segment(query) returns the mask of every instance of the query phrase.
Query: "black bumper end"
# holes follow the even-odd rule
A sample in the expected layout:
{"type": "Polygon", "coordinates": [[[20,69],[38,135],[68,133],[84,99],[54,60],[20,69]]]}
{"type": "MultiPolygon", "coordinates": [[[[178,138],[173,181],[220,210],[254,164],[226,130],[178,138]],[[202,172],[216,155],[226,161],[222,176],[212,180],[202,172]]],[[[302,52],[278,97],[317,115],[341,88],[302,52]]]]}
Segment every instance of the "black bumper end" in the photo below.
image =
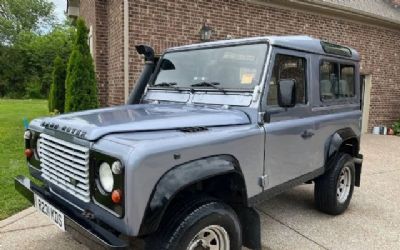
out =
{"type": "Polygon", "coordinates": [[[128,249],[128,244],[109,231],[95,223],[85,218],[77,211],[72,210],[71,206],[62,201],[54,200],[47,191],[31,182],[30,179],[23,176],[17,176],[14,181],[15,185],[15,189],[33,204],[34,202],[34,193],[44,198],[56,208],[64,214],[64,218],[65,230],[72,234],[75,237],[84,244],[94,249],[128,249]]]}

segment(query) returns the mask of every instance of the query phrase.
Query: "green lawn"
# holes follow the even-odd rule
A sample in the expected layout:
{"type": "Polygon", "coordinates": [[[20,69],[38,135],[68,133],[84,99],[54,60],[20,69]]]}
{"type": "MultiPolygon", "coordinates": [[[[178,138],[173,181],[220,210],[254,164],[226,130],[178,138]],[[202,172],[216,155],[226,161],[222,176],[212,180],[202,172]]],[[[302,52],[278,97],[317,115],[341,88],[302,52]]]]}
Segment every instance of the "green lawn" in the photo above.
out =
{"type": "Polygon", "coordinates": [[[24,134],[23,118],[27,118],[29,121],[36,117],[48,115],[47,101],[43,100],[16,100],[0,99],[0,220],[5,218],[29,206],[28,202],[18,193],[14,189],[13,177],[22,174],[27,175],[28,171],[23,153],[24,151],[24,147],[23,132],[24,134]]]}

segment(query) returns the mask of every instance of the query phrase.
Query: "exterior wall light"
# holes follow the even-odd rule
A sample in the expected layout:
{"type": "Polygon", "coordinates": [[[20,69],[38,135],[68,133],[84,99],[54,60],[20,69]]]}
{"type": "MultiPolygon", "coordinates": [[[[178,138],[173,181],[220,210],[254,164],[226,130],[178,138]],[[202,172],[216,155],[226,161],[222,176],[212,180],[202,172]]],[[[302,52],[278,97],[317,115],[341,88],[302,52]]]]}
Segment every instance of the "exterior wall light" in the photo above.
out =
{"type": "Polygon", "coordinates": [[[200,40],[204,42],[209,41],[210,41],[213,30],[211,27],[206,24],[206,22],[204,22],[202,27],[199,32],[200,38],[200,40]]]}
{"type": "Polygon", "coordinates": [[[67,0],[67,6],[66,13],[70,18],[75,19],[79,17],[79,13],[80,1],[78,0],[67,0]]]}

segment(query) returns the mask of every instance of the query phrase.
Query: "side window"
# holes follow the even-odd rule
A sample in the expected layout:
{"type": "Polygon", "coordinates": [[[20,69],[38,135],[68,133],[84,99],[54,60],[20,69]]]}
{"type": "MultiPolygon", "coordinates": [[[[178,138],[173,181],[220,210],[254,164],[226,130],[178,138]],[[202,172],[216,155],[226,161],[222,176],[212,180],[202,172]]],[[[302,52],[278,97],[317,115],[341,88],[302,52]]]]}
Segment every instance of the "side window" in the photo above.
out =
{"type": "Polygon", "coordinates": [[[338,68],[338,64],[331,62],[323,61],[320,66],[320,91],[321,99],[323,100],[327,100],[334,99],[336,98],[335,93],[335,89],[338,84],[339,75],[338,68]]]}
{"type": "Polygon", "coordinates": [[[355,93],[355,69],[353,65],[348,65],[340,64],[335,62],[323,61],[320,65],[320,92],[321,100],[324,101],[345,98],[354,97],[355,93]]]}
{"type": "Polygon", "coordinates": [[[267,99],[267,104],[271,106],[278,105],[278,95],[277,86],[279,81],[285,79],[294,79],[296,83],[296,104],[306,104],[306,59],[302,57],[293,56],[289,55],[278,54],[275,56],[275,60],[272,74],[269,85],[269,89],[267,99]]]}
{"type": "Polygon", "coordinates": [[[355,95],[355,70],[354,66],[350,65],[345,65],[341,64],[340,66],[340,70],[339,91],[339,96],[342,97],[354,97],[355,95]]]}

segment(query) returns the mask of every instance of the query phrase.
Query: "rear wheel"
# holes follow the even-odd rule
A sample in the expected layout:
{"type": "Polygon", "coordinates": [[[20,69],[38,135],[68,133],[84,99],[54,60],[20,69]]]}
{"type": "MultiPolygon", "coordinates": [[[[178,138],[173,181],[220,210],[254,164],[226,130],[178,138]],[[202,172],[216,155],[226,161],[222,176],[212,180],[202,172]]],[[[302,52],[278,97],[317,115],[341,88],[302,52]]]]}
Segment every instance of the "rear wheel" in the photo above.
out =
{"type": "Polygon", "coordinates": [[[168,213],[160,226],[160,229],[146,240],[146,249],[156,250],[160,249],[193,250],[201,250],[205,249],[210,250],[240,250],[242,245],[241,236],[241,229],[239,220],[233,209],[227,205],[219,201],[211,200],[196,201],[191,205],[180,206],[180,209],[174,209],[168,213]]]}
{"type": "Polygon", "coordinates": [[[353,157],[345,153],[339,153],[336,160],[326,173],[315,180],[315,188],[314,192],[315,196],[315,201],[317,208],[321,211],[329,214],[336,215],[343,213],[349,205],[354,188],[355,178],[355,170],[353,157]]]}

